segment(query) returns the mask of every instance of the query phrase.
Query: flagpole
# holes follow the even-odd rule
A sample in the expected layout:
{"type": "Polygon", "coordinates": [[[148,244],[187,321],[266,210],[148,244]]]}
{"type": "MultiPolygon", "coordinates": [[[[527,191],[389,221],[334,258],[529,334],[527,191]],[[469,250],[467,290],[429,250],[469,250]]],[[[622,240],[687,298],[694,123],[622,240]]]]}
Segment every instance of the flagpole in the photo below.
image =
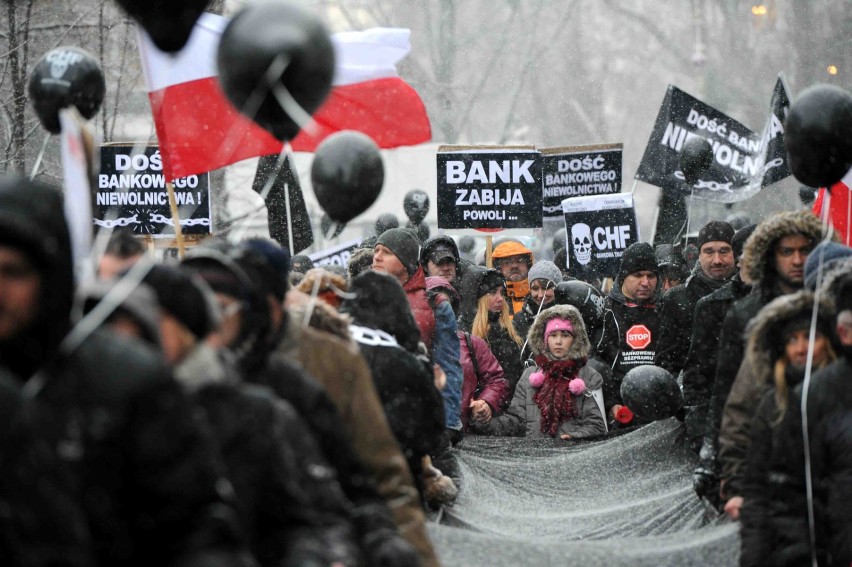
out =
{"type": "MultiPolygon", "coordinates": [[[[291,258],[295,253],[294,247],[293,226],[293,219],[291,215],[290,199],[289,194],[289,183],[285,181],[285,189],[284,193],[285,199],[285,210],[287,219],[288,241],[289,249],[291,258]]],[[[286,151],[285,162],[290,159],[290,170],[293,175],[297,175],[294,162],[291,160],[292,150],[289,142],[285,142],[285,153],[286,151]]]]}
{"type": "Polygon", "coordinates": [[[175,234],[178,246],[179,258],[183,259],[185,255],[185,246],[180,219],[179,212],[176,201],[173,184],[170,180],[166,184],[169,201],[169,205],[175,230],[175,234]]]}

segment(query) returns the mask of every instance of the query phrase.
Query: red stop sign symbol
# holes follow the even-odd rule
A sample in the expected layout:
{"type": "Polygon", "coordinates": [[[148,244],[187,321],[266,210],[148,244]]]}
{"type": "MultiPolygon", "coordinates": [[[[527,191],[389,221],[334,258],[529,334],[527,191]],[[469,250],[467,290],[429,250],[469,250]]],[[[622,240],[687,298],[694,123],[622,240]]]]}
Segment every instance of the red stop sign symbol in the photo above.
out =
{"type": "Polygon", "coordinates": [[[626,343],[634,350],[642,350],[648,347],[652,339],[651,331],[644,325],[640,324],[631,327],[626,333],[626,343]]]}

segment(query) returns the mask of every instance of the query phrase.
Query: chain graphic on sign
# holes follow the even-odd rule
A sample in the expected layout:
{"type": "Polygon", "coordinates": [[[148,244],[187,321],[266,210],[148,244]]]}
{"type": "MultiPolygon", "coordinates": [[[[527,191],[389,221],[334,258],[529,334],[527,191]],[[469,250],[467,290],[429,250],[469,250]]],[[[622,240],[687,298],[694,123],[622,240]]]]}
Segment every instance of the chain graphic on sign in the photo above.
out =
{"type": "Polygon", "coordinates": [[[559,205],[553,206],[543,206],[543,211],[546,213],[561,213],[562,211],[562,207],[560,203],[559,205]]]}
{"type": "Polygon", "coordinates": [[[764,173],[770,169],[781,166],[784,164],[784,160],[781,158],[776,158],[772,160],[765,164],[764,169],[764,173]]]}
{"type": "MultiPolygon", "coordinates": [[[[150,216],[150,222],[160,224],[168,225],[174,227],[174,223],[172,219],[158,213],[152,213],[150,216]]],[[[210,226],[210,222],[209,219],[203,218],[201,219],[181,219],[180,224],[183,226],[198,226],[196,225],[210,226]]]]}
{"type": "Polygon", "coordinates": [[[131,217],[121,218],[113,220],[106,220],[94,219],[94,223],[99,226],[107,228],[123,227],[132,224],[142,224],[142,222],[138,220],[138,214],[131,217]]]}
{"type": "Polygon", "coordinates": [[[708,181],[698,180],[695,186],[695,189],[706,189],[713,192],[720,191],[724,191],[730,193],[734,192],[731,188],[733,182],[724,183],[724,184],[713,181],[708,181]]]}

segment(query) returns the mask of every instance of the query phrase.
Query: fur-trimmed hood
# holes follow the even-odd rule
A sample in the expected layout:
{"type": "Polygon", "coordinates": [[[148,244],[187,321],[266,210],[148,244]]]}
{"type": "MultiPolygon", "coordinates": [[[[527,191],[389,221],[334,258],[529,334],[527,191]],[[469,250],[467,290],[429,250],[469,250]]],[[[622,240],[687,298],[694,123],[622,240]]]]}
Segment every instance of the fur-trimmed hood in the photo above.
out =
{"type": "Polygon", "coordinates": [[[769,272],[768,258],[776,242],[783,237],[796,234],[800,234],[810,239],[815,245],[822,237],[822,226],[820,220],[810,211],[802,211],[787,211],[774,214],[759,224],[745,243],[740,268],[741,279],[747,284],[754,285],[765,281],[769,272]]]}
{"type": "Polygon", "coordinates": [[[542,311],[531,325],[528,335],[528,344],[534,355],[543,354],[545,349],[544,335],[547,323],[552,319],[560,318],[569,320],[573,324],[575,337],[567,355],[568,359],[575,360],[589,357],[591,348],[585,324],[579,311],[571,305],[555,305],[542,311]]]}
{"type": "MultiPolygon", "coordinates": [[[[804,317],[811,319],[815,296],[811,291],[803,291],[781,296],[768,303],[747,325],[745,333],[747,340],[746,358],[758,373],[761,383],[767,383],[771,380],[772,365],[779,352],[783,347],[781,334],[787,322],[804,317]]],[[[827,300],[821,299],[818,314],[818,324],[831,343],[836,353],[838,348],[833,339],[834,333],[831,332],[833,316],[831,306],[827,300]]]]}
{"type": "Polygon", "coordinates": [[[305,296],[304,301],[291,303],[288,308],[289,317],[301,326],[304,322],[307,311],[311,307],[308,325],[317,330],[329,333],[348,342],[353,342],[349,329],[352,319],[347,315],[340,313],[323,301],[313,302],[312,309],[309,297],[305,296]]]}

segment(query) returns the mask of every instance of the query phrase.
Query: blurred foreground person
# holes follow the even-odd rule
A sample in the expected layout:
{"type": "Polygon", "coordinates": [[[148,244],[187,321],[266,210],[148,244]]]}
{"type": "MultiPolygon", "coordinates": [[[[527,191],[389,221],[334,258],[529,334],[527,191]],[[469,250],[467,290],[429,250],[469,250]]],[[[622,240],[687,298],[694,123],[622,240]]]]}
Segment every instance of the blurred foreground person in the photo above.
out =
{"type": "MultiPolygon", "coordinates": [[[[747,329],[749,338],[745,358],[735,380],[725,407],[720,438],[719,464],[721,468],[723,490],[728,497],[725,507],[726,513],[734,520],[738,519],[743,502],[743,479],[749,446],[749,436],[755,426],[754,419],[762,417],[765,422],[772,422],[766,412],[777,411],[785,406],[784,395],[803,380],[809,347],[813,349],[813,369],[822,368],[837,357],[830,343],[831,331],[831,314],[828,305],[821,305],[816,322],[816,341],[810,346],[809,338],[814,302],[814,294],[803,291],[777,298],[764,307],[752,321],[747,329]],[[774,382],[779,403],[764,408],[764,413],[754,416],[758,406],[774,382]]],[[[764,438],[759,441],[763,446],[755,449],[764,451],[771,450],[771,433],[764,430],[764,438]]],[[[776,478],[769,470],[766,474],[770,483],[776,478]]],[[[782,453],[776,458],[784,460],[789,455],[782,453]]]]}
{"type": "Polygon", "coordinates": [[[19,553],[11,564],[32,565],[94,564],[105,565],[253,565],[236,536],[236,516],[228,501],[233,493],[215,449],[183,392],[155,352],[103,330],[76,327],[73,335],[84,340],[62,343],[69,330],[73,290],[71,251],[61,195],[51,188],[23,179],[5,178],[0,181],[0,363],[24,389],[24,400],[11,437],[24,428],[31,436],[24,445],[4,446],[0,482],[11,499],[5,512],[12,522],[19,553]],[[50,492],[51,514],[43,514],[28,496],[36,489],[50,492]]]}
{"type": "Polygon", "coordinates": [[[102,280],[110,280],[128,270],[134,264],[145,255],[146,249],[140,240],[127,230],[122,230],[112,233],[102,257],[98,265],[98,278],[102,280]]]}

